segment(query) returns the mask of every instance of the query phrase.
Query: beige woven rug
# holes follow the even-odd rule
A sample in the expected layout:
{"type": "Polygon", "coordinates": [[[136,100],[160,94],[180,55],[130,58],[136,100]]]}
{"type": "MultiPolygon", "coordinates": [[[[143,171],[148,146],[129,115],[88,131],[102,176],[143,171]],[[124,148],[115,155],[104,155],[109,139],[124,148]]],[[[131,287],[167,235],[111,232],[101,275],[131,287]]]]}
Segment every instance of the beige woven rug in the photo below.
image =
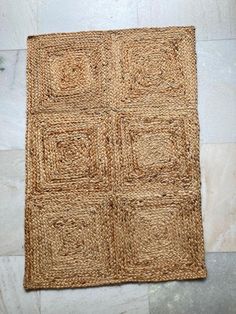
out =
{"type": "Polygon", "coordinates": [[[25,235],[26,265],[24,284],[26,289],[78,287],[129,282],[179,280],[206,277],[200,202],[199,129],[196,105],[196,77],[195,32],[194,27],[171,27],[163,28],[121,30],[42,35],[28,38],[27,82],[28,86],[27,130],[27,169],[25,235]]]}

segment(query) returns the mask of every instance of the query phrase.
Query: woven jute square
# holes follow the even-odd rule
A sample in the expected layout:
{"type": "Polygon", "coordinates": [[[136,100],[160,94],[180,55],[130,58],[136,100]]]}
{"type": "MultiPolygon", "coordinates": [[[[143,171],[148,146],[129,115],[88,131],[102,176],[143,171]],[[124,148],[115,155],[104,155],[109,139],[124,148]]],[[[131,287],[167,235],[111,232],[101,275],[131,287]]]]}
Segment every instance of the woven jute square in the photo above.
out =
{"type": "Polygon", "coordinates": [[[24,285],[26,289],[79,287],[129,282],[148,282],[204,278],[206,274],[201,213],[199,151],[199,128],[197,110],[195,31],[193,27],[169,27],[165,28],[136,29],[53,34],[28,37],[27,72],[27,140],[26,155],[25,272],[24,285]]]}

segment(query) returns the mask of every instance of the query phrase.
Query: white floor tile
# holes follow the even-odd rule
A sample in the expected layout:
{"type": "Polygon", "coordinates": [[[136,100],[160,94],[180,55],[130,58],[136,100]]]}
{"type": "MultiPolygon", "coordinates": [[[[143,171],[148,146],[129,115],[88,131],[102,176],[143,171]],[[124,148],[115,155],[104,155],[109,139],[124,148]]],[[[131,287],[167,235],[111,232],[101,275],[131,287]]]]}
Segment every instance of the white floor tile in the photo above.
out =
{"type": "Polygon", "coordinates": [[[23,149],[25,141],[25,126],[26,96],[26,51],[0,51],[0,84],[1,88],[0,107],[0,149],[23,149]]]}
{"type": "Polygon", "coordinates": [[[147,0],[149,1],[142,0],[143,5],[140,9],[140,16],[139,20],[141,26],[147,25],[154,26],[181,25],[193,25],[196,27],[198,39],[223,39],[236,37],[236,25],[235,21],[236,17],[236,4],[235,0],[227,0],[223,1],[213,0],[169,0],[167,1],[163,0],[159,1],[155,0],[147,0]]]}
{"type": "Polygon", "coordinates": [[[23,255],[24,227],[24,151],[0,151],[0,255],[23,255]]]}
{"type": "Polygon", "coordinates": [[[0,313],[7,314],[35,314],[40,313],[40,292],[25,292],[23,286],[24,261],[24,257],[0,257],[0,313]]]}
{"type": "Polygon", "coordinates": [[[137,25],[137,0],[101,0],[95,1],[91,0],[83,1],[71,0],[63,1],[65,0],[51,1],[44,0],[39,3],[39,13],[38,27],[39,33],[59,32],[78,31],[87,30],[110,29],[136,27],[137,25]]]}
{"type": "Polygon", "coordinates": [[[236,304],[235,292],[236,282],[235,270],[236,258],[236,253],[211,253],[206,255],[206,263],[208,274],[205,280],[172,281],[163,283],[157,283],[149,286],[150,314],[157,314],[161,313],[166,314],[224,314],[235,314],[236,304]]]}
{"type": "Polygon", "coordinates": [[[90,288],[83,289],[44,291],[41,292],[41,309],[43,314],[63,314],[65,313],[70,314],[74,313],[79,314],[118,314],[122,313],[131,314],[145,314],[149,313],[148,296],[148,284],[127,284],[127,285],[90,288]]]}
{"type": "Polygon", "coordinates": [[[26,47],[26,39],[28,35],[35,34],[37,31],[37,0],[20,0],[22,1],[14,0],[1,0],[0,5],[0,50],[17,49],[22,49],[26,47]]]}
{"type": "Polygon", "coordinates": [[[91,0],[83,1],[72,0],[62,1],[64,0],[52,1],[43,0],[39,2],[38,21],[38,31],[41,33],[90,30],[101,29],[110,29],[134,27],[151,27],[178,25],[192,25],[196,26],[198,39],[223,39],[236,37],[236,4],[234,0],[219,1],[217,0],[202,0],[198,1],[192,0],[171,0],[167,1],[145,0],[103,0],[95,1],[91,0]]]}
{"type": "Polygon", "coordinates": [[[53,1],[42,0],[38,1],[34,0],[24,0],[20,1],[14,0],[2,0],[0,6],[1,13],[0,18],[0,32],[1,44],[0,49],[22,49],[26,48],[26,39],[28,35],[40,33],[76,31],[102,29],[110,29],[136,27],[154,27],[174,25],[192,25],[196,26],[198,39],[227,39],[236,37],[236,4],[235,0],[227,0],[223,1],[213,0],[202,0],[198,1],[192,0],[187,1],[183,0],[155,1],[157,0],[89,0],[85,1],[69,0],[65,1],[61,0],[53,1]]]}
{"type": "Polygon", "coordinates": [[[207,252],[219,252],[236,251],[236,168],[236,144],[206,144],[201,146],[202,187],[202,204],[204,227],[205,245],[207,252]]]}
{"type": "Polygon", "coordinates": [[[201,141],[204,143],[213,143],[236,142],[236,40],[224,40],[220,41],[198,42],[197,47],[198,69],[198,94],[199,112],[201,132],[201,141]]]}

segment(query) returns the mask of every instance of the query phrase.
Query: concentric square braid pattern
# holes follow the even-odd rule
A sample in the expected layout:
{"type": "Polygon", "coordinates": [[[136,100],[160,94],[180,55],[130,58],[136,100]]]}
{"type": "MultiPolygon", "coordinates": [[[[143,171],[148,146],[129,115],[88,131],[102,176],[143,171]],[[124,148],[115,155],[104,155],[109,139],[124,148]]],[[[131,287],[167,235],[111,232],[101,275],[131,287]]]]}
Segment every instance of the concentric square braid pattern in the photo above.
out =
{"type": "Polygon", "coordinates": [[[193,27],[169,27],[156,29],[139,29],[42,35],[28,38],[27,82],[28,86],[27,126],[25,241],[26,263],[24,285],[26,289],[55,288],[91,286],[134,281],[157,281],[202,278],[206,277],[200,202],[199,131],[196,104],[196,77],[195,32],[193,27]]]}

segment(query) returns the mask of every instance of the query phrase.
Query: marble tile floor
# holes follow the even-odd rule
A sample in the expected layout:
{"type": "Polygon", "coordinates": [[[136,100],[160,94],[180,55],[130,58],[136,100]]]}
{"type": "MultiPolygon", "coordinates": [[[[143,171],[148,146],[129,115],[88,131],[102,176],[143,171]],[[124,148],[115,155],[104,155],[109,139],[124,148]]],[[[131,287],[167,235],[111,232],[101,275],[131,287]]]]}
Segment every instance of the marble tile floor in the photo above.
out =
{"type": "Polygon", "coordinates": [[[0,26],[1,49],[22,49],[26,48],[26,38],[28,35],[53,32],[78,31],[96,29],[110,29],[175,25],[195,25],[198,30],[197,38],[202,40],[225,39],[229,39],[236,38],[236,4],[235,0],[187,0],[170,0],[166,1],[162,0],[100,0],[96,1],[92,0],[81,1],[73,0],[59,0],[55,1],[41,0],[23,0],[19,1],[15,0],[1,0],[0,7],[1,12],[0,17],[0,26]]]}
{"type": "Polygon", "coordinates": [[[0,257],[0,313],[47,314],[130,314],[157,314],[161,313],[170,314],[186,314],[190,313],[203,314],[234,314],[236,306],[236,271],[235,267],[236,253],[208,253],[206,257],[208,276],[207,280],[180,281],[146,284],[130,284],[90,288],[55,290],[48,290],[25,292],[22,287],[22,282],[24,266],[24,256],[9,256],[0,257]]]}
{"type": "Polygon", "coordinates": [[[162,313],[169,314],[187,314],[191,313],[202,314],[222,314],[224,313],[231,314],[235,313],[236,305],[236,268],[235,270],[236,253],[208,253],[206,258],[208,273],[208,277],[206,280],[175,282],[171,282],[149,285],[149,313],[152,314],[162,313]]]}
{"type": "Polygon", "coordinates": [[[167,0],[80,0],[55,1],[39,0],[0,0],[0,193],[0,313],[30,313],[107,313],[111,314],[122,313],[142,314],[151,313],[187,313],[226,314],[236,313],[236,198],[236,19],[236,0],[167,0]],[[53,32],[140,27],[156,27],[170,25],[192,25],[196,26],[198,81],[198,107],[200,124],[201,156],[202,207],[208,276],[207,280],[150,284],[133,284],[83,289],[69,289],[54,291],[25,292],[22,285],[24,262],[24,165],[26,90],[26,39],[28,35],[53,32]]]}

